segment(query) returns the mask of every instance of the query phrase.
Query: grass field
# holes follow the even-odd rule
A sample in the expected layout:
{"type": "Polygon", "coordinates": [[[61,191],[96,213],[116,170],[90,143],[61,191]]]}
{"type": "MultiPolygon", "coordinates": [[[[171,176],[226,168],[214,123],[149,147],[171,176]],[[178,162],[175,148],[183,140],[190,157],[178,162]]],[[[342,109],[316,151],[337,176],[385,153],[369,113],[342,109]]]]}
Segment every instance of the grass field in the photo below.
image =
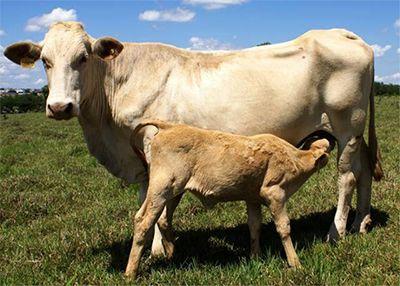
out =
{"type": "MultiPolygon", "coordinates": [[[[9,116],[1,119],[0,172],[0,284],[124,284],[123,271],[127,261],[132,235],[131,217],[138,208],[136,186],[124,187],[119,180],[113,177],[89,155],[77,121],[59,122],[46,119],[42,112],[9,116]]],[[[193,196],[187,195],[177,209],[175,217],[175,226],[177,234],[176,255],[171,261],[147,259],[141,266],[139,284],[207,284],[332,285],[336,284],[357,285],[399,285],[400,261],[400,191],[399,97],[384,97],[376,99],[377,113],[377,131],[383,157],[386,178],[382,182],[373,184],[372,205],[373,227],[367,235],[348,235],[336,245],[325,243],[325,238],[334,215],[337,198],[335,159],[323,170],[312,177],[309,181],[290,201],[288,208],[291,219],[292,235],[303,268],[298,270],[289,269],[286,264],[281,243],[266,208],[262,233],[263,256],[257,260],[249,260],[249,235],[246,223],[246,211],[243,203],[228,203],[207,211],[193,196]]],[[[355,216],[352,210],[349,222],[355,216]]]]}

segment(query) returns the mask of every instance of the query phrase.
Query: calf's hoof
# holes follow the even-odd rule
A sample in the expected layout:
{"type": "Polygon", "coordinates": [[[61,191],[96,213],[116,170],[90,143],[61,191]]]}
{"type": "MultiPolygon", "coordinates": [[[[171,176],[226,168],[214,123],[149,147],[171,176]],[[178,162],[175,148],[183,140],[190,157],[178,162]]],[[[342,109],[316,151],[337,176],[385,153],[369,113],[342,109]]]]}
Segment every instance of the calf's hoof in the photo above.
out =
{"type": "Polygon", "coordinates": [[[255,251],[252,251],[250,255],[250,258],[255,260],[260,259],[261,255],[261,251],[259,250],[255,251]]]}
{"type": "Polygon", "coordinates": [[[289,267],[293,269],[298,269],[302,268],[302,266],[298,258],[294,259],[290,261],[288,261],[289,267]]]}
{"type": "Polygon", "coordinates": [[[132,281],[136,280],[137,276],[137,271],[132,271],[126,270],[124,274],[125,279],[128,281],[132,281]]]}

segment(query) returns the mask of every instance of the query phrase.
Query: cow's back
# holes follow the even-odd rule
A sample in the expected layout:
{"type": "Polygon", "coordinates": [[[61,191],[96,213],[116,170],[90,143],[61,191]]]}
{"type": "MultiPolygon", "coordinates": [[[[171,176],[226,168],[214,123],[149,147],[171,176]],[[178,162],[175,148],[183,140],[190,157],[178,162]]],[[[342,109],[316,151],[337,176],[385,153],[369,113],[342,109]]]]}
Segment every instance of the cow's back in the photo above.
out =
{"type": "Polygon", "coordinates": [[[323,129],[332,132],[329,116],[346,109],[351,111],[355,108],[366,110],[371,79],[372,61],[373,51],[357,36],[345,30],[334,29],[311,31],[292,41],[276,45],[248,49],[232,53],[214,54],[215,58],[223,57],[225,59],[215,66],[199,65],[186,68],[171,79],[171,85],[166,88],[174,92],[165,94],[166,101],[173,102],[173,109],[163,114],[163,119],[182,122],[202,127],[247,135],[265,133],[271,133],[283,138],[292,143],[296,143],[308,134],[318,129],[323,129]],[[180,81],[188,84],[178,85],[180,81]]]}

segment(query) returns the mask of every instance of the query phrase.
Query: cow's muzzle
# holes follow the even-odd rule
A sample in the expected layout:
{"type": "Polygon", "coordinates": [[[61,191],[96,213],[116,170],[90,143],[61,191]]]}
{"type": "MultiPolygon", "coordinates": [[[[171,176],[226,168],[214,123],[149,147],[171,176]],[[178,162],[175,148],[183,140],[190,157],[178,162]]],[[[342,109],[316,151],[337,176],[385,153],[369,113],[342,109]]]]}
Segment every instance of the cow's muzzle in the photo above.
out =
{"type": "Polygon", "coordinates": [[[73,117],[73,104],[74,103],[71,102],[67,103],[58,103],[48,104],[47,107],[47,116],[50,118],[58,120],[65,120],[69,119],[73,117]]]}

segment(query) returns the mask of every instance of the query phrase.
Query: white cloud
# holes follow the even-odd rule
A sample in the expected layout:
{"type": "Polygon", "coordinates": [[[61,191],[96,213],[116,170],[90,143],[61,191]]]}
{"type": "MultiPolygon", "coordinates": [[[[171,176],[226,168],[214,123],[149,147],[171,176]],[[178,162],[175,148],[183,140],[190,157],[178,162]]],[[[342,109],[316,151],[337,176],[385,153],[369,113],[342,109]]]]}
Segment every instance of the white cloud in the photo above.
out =
{"type": "Polygon", "coordinates": [[[390,48],[391,50],[391,45],[388,45],[384,46],[384,47],[377,44],[374,44],[370,46],[372,47],[374,51],[375,57],[380,57],[384,55],[390,48]]]}
{"type": "Polygon", "coordinates": [[[222,43],[216,39],[212,38],[191,37],[189,41],[191,45],[188,49],[193,50],[232,50],[235,48],[229,43],[222,43]]]}
{"type": "Polygon", "coordinates": [[[183,0],[183,3],[186,4],[194,5],[198,5],[208,10],[211,10],[224,8],[230,5],[236,5],[244,3],[248,1],[249,0],[183,0]]]}
{"type": "Polygon", "coordinates": [[[389,83],[393,83],[400,84],[400,72],[397,72],[391,75],[384,76],[380,76],[376,75],[375,77],[375,81],[389,83]]]}
{"type": "Polygon", "coordinates": [[[400,18],[399,18],[394,22],[393,26],[394,25],[396,32],[397,35],[400,35],[400,18]]]}
{"type": "Polygon", "coordinates": [[[18,80],[22,80],[27,79],[31,77],[29,74],[21,74],[14,76],[14,79],[18,80]]]}
{"type": "Polygon", "coordinates": [[[75,10],[74,9],[66,10],[63,9],[58,7],[58,8],[53,9],[50,13],[35,17],[29,19],[25,28],[26,31],[35,32],[43,30],[47,28],[53,23],[59,21],[72,21],[77,20],[77,15],[75,10]]]}
{"type": "Polygon", "coordinates": [[[4,36],[6,34],[4,30],[0,29],[0,36],[4,36]]]}
{"type": "Polygon", "coordinates": [[[400,48],[398,48],[397,51],[398,54],[400,54],[400,48]]]}
{"type": "Polygon", "coordinates": [[[178,7],[178,8],[170,10],[147,10],[139,14],[139,19],[143,21],[154,21],[175,22],[186,22],[190,21],[194,18],[196,14],[192,11],[187,9],[183,9],[178,7]]]}
{"type": "Polygon", "coordinates": [[[34,83],[36,85],[44,84],[45,82],[45,80],[41,78],[37,79],[34,83]]]}
{"type": "Polygon", "coordinates": [[[7,71],[5,66],[1,65],[0,66],[0,75],[2,75],[6,74],[7,71]]]}

